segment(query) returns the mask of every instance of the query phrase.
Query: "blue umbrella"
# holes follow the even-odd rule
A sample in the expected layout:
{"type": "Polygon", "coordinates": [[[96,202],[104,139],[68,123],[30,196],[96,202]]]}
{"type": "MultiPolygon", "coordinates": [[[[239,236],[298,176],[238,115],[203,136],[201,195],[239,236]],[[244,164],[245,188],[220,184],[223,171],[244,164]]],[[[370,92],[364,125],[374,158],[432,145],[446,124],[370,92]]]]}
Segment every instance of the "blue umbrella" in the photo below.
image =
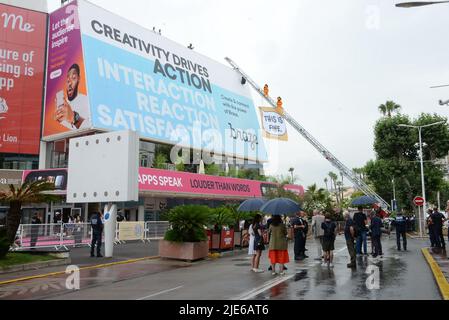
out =
{"type": "Polygon", "coordinates": [[[353,200],[351,204],[355,206],[360,206],[371,205],[379,202],[375,199],[371,197],[367,196],[362,196],[353,200]]]}
{"type": "Polygon", "coordinates": [[[292,200],[287,198],[278,198],[268,201],[265,205],[264,204],[260,210],[260,211],[267,214],[278,215],[292,215],[302,211],[302,210],[299,204],[292,200]]]}
{"type": "Polygon", "coordinates": [[[239,206],[238,211],[241,212],[255,212],[259,211],[262,206],[266,203],[266,200],[258,198],[253,198],[251,199],[246,200],[239,206]]]}

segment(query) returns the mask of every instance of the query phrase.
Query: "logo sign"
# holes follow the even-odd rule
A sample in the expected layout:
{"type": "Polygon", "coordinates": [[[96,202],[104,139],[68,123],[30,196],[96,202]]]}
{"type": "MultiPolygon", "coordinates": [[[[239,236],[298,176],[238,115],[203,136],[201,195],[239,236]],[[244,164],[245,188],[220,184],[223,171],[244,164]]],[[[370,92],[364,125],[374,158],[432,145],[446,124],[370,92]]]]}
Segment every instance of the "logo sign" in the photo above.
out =
{"type": "Polygon", "coordinates": [[[286,122],[283,116],[277,112],[274,108],[266,107],[259,107],[262,123],[264,137],[271,139],[283,141],[288,141],[288,135],[287,131],[286,122]]]}
{"type": "Polygon", "coordinates": [[[11,13],[9,14],[5,12],[0,15],[0,16],[3,21],[3,28],[6,29],[10,29],[14,31],[17,26],[18,31],[30,33],[34,31],[34,27],[31,23],[27,22],[24,21],[24,17],[22,15],[18,15],[11,13]]]}
{"type": "Polygon", "coordinates": [[[105,221],[108,221],[110,218],[110,213],[109,212],[105,214],[105,221]]]}
{"type": "Polygon", "coordinates": [[[0,4],[0,135],[0,153],[8,153],[37,155],[39,152],[40,132],[44,82],[44,71],[46,44],[46,25],[47,19],[46,14],[3,4],[0,4]]]}
{"type": "Polygon", "coordinates": [[[415,197],[413,201],[415,205],[420,207],[424,205],[424,198],[419,196],[415,197]]]}

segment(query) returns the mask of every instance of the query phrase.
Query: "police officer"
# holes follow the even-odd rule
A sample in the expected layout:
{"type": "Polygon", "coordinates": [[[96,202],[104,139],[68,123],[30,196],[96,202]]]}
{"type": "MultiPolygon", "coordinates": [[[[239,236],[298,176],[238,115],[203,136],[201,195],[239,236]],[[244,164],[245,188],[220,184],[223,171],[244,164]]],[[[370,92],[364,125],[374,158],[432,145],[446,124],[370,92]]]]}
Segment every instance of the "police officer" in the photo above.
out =
{"type": "Polygon", "coordinates": [[[434,226],[434,235],[435,239],[436,247],[445,249],[445,240],[443,234],[443,226],[445,219],[444,215],[443,214],[439,212],[438,208],[435,207],[430,217],[434,226]]]}
{"type": "Polygon", "coordinates": [[[96,212],[92,215],[91,220],[92,235],[91,252],[91,257],[94,257],[94,253],[95,245],[96,243],[97,249],[97,257],[103,257],[101,254],[102,234],[104,226],[102,220],[102,215],[100,212],[96,212]]]}
{"type": "Polygon", "coordinates": [[[42,222],[38,215],[37,211],[33,216],[31,222],[32,226],[31,227],[31,232],[30,247],[33,249],[35,249],[36,244],[38,240],[39,232],[39,225],[43,223],[42,222]]]}
{"type": "Polygon", "coordinates": [[[394,225],[396,230],[397,248],[398,251],[401,251],[401,243],[400,239],[402,235],[403,242],[403,245],[404,251],[407,251],[407,239],[406,235],[407,227],[407,221],[406,217],[403,216],[402,212],[398,212],[397,216],[396,217],[393,221],[393,225],[394,225]]]}
{"type": "Polygon", "coordinates": [[[298,261],[305,259],[305,255],[303,250],[304,246],[304,241],[305,237],[304,232],[305,226],[301,217],[302,213],[298,212],[295,217],[291,220],[291,224],[294,230],[294,250],[295,260],[298,261]]]}

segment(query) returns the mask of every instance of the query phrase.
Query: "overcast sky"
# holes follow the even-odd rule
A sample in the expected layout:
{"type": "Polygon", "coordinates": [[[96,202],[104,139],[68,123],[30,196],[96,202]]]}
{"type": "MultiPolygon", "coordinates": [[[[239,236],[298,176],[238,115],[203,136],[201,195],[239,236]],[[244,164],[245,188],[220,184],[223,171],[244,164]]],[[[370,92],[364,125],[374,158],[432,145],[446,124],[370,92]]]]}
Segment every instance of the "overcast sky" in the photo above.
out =
{"type": "MultiPolygon", "coordinates": [[[[449,115],[449,107],[438,107],[438,99],[449,99],[449,88],[429,89],[431,85],[449,84],[449,42],[447,38],[449,6],[444,4],[411,9],[396,8],[392,0],[293,0],[289,1],[245,0],[208,1],[204,0],[90,0],[94,3],[150,29],[161,28],[163,36],[185,45],[193,43],[195,50],[223,63],[224,56],[229,56],[259,84],[269,83],[272,97],[283,96],[284,106],[292,116],[349,168],[360,167],[375,156],[373,149],[373,126],[380,116],[377,107],[389,99],[402,105],[404,113],[417,117],[422,111],[449,115]]],[[[301,136],[289,127],[290,140],[268,155],[274,159],[268,169],[270,174],[287,174],[290,167],[294,167],[300,183],[306,186],[316,182],[324,187],[323,180],[330,170],[337,171],[301,136]]],[[[49,0],[49,10],[59,7],[60,0],[49,0]]],[[[261,97],[254,95],[255,106],[261,105],[261,97]]],[[[269,151],[278,148],[270,143],[269,151]]]]}

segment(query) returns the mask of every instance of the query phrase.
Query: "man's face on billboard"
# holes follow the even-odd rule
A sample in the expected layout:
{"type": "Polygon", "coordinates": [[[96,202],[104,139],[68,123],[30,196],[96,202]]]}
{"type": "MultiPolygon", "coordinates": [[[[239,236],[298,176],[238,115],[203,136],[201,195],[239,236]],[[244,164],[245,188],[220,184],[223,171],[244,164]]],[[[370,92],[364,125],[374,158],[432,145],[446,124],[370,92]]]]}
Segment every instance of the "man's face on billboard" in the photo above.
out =
{"type": "Polygon", "coordinates": [[[70,69],[67,75],[67,94],[69,101],[71,101],[76,98],[76,97],[78,93],[78,87],[80,78],[76,70],[72,68],[73,69],[70,69]]]}

